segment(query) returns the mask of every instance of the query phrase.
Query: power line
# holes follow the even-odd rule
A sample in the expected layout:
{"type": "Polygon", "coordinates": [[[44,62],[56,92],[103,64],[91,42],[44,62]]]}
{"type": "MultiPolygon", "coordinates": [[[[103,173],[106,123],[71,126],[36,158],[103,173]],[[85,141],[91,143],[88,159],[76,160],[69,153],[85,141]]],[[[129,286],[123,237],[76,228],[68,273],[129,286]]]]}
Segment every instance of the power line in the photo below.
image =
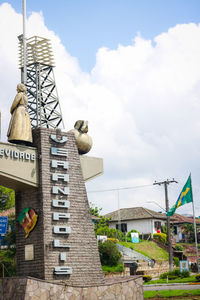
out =
{"type": "Polygon", "coordinates": [[[155,184],[151,184],[147,185],[142,185],[138,186],[126,187],[116,188],[110,189],[100,190],[92,191],[88,191],[88,193],[94,193],[105,192],[116,191],[123,190],[134,189],[146,187],[152,186],[155,184]]]}

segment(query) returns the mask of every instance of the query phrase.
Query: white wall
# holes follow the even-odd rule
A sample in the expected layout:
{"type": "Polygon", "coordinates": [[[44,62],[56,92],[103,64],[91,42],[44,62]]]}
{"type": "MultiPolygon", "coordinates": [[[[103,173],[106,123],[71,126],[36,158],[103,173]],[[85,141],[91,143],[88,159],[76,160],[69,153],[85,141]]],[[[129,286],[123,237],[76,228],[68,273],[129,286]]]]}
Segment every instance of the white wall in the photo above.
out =
{"type": "MultiPolygon", "coordinates": [[[[154,219],[143,219],[141,220],[135,220],[121,221],[121,223],[126,223],[127,225],[127,232],[128,232],[134,229],[135,230],[139,231],[140,234],[147,234],[151,233],[152,234],[156,233],[156,231],[154,227],[154,222],[159,221],[161,221],[161,225],[164,225],[165,223],[165,222],[160,220],[154,219]]],[[[116,222],[110,222],[108,227],[116,229],[116,224],[118,224],[117,220],[116,222]]]]}
{"type": "Polygon", "coordinates": [[[182,235],[181,226],[177,225],[175,225],[177,228],[177,233],[178,234],[174,235],[176,243],[180,242],[182,239],[182,235]]]}

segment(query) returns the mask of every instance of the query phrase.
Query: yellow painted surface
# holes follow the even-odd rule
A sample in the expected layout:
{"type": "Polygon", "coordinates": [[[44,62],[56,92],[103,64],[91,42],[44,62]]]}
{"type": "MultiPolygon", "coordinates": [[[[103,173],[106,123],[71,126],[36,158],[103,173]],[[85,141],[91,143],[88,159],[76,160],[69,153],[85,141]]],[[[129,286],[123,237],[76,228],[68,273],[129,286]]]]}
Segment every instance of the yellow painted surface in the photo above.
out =
{"type": "Polygon", "coordinates": [[[8,187],[16,190],[16,191],[20,190],[24,190],[29,188],[38,186],[38,161],[37,152],[36,148],[13,144],[7,143],[0,143],[0,185],[8,187]],[[33,155],[35,158],[34,160],[28,159],[29,155],[33,158],[33,155]],[[22,157],[24,152],[24,158],[22,157]]]}
{"type": "Polygon", "coordinates": [[[84,181],[87,181],[92,179],[103,174],[103,160],[104,159],[100,158],[85,156],[80,156],[80,159],[81,165],[84,181]]]}

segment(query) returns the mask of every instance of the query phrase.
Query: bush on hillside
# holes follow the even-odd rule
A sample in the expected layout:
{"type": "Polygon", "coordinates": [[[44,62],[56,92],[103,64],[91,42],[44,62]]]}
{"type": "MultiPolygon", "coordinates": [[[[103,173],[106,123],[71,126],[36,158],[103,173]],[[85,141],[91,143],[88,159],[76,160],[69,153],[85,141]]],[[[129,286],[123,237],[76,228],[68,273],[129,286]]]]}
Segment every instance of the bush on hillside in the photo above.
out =
{"type": "Polygon", "coordinates": [[[153,235],[153,239],[154,239],[162,243],[162,244],[166,244],[167,240],[167,235],[163,233],[154,233],[153,235]]]}
{"type": "Polygon", "coordinates": [[[114,243],[119,243],[119,240],[115,238],[108,238],[106,239],[114,243]]]}
{"type": "Polygon", "coordinates": [[[121,256],[122,256],[120,251],[118,249],[116,245],[110,241],[107,241],[103,243],[101,241],[99,244],[99,251],[101,263],[103,265],[111,266],[115,266],[119,263],[121,256]]]}
{"type": "Polygon", "coordinates": [[[183,251],[185,249],[180,245],[177,244],[174,246],[174,250],[177,251],[183,251]]]}

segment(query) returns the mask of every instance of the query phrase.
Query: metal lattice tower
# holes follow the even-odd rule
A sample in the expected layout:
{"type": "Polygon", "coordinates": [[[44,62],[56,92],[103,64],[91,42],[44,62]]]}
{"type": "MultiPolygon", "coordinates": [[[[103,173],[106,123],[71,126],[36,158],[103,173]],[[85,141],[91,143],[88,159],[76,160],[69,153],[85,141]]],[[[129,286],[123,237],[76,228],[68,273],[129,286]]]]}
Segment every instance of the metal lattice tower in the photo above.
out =
{"type": "MultiPolygon", "coordinates": [[[[62,116],[54,75],[53,69],[54,65],[53,56],[51,48],[50,40],[41,37],[35,36],[26,40],[26,56],[27,78],[26,87],[27,85],[28,107],[31,123],[33,128],[41,127],[52,128],[64,127],[62,116]]],[[[22,81],[23,83],[24,62],[23,58],[24,54],[23,39],[23,34],[17,38],[19,38],[19,61],[21,72],[22,81]]]]}

